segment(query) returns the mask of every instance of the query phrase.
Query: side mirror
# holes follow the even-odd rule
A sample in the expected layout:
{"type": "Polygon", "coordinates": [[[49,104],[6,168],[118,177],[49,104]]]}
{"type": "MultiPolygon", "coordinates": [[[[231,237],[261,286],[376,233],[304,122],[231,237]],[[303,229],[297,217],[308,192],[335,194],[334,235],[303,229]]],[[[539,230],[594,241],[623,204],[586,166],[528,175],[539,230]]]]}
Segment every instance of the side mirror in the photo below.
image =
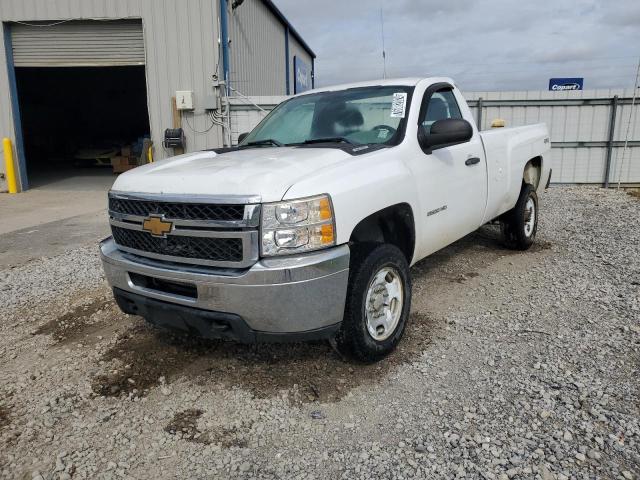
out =
{"type": "Polygon", "coordinates": [[[240,143],[248,136],[249,132],[244,132],[240,134],[239,133],[238,140],[238,144],[240,143]]]}
{"type": "Polygon", "coordinates": [[[429,132],[423,127],[420,127],[418,131],[418,141],[422,149],[426,153],[431,153],[433,150],[466,142],[470,140],[473,134],[473,129],[471,125],[468,121],[461,119],[443,119],[433,123],[429,132]]]}

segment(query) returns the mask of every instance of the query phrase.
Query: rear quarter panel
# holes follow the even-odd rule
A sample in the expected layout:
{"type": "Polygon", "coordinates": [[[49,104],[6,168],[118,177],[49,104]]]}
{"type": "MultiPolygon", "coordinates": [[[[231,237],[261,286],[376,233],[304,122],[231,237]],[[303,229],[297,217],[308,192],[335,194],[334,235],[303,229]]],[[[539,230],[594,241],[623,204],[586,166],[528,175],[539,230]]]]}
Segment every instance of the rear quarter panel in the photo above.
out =
{"type": "Polygon", "coordinates": [[[550,143],[548,130],[546,124],[541,123],[533,125],[509,128],[498,128],[486,131],[480,133],[484,146],[487,159],[488,191],[487,205],[483,223],[490,221],[514,207],[520,192],[525,165],[532,159],[536,157],[542,157],[542,170],[537,192],[542,192],[547,181],[550,169],[550,143]]]}

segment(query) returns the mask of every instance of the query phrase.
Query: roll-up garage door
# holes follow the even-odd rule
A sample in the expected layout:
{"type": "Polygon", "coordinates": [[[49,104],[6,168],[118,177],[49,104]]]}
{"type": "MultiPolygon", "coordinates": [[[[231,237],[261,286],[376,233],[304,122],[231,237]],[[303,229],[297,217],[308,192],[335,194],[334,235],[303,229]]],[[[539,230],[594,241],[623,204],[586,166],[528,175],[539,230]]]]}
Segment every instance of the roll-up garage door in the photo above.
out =
{"type": "Polygon", "coordinates": [[[67,67],[144,65],[145,61],[143,30],[141,21],[74,21],[53,25],[52,22],[36,25],[13,24],[11,28],[12,36],[14,63],[16,67],[67,67]]]}

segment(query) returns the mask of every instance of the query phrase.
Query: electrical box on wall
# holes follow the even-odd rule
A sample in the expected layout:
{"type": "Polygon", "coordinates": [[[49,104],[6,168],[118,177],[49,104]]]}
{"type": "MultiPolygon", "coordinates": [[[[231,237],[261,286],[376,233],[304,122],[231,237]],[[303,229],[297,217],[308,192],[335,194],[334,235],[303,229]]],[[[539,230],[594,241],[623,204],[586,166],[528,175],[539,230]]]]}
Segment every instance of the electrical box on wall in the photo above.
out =
{"type": "Polygon", "coordinates": [[[176,105],[178,110],[194,110],[194,96],[193,91],[176,91],[176,105]]]}
{"type": "Polygon", "coordinates": [[[209,95],[204,98],[203,105],[205,111],[210,111],[217,110],[218,108],[218,98],[213,95],[209,95]]]}

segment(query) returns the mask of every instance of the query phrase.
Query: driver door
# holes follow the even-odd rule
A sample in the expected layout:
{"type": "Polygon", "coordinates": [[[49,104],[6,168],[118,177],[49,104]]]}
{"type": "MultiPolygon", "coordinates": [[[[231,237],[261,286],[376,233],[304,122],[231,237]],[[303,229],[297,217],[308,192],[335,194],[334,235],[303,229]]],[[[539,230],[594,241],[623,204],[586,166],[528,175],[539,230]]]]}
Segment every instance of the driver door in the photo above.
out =
{"type": "MultiPolygon", "coordinates": [[[[486,166],[483,145],[476,129],[472,137],[468,142],[434,150],[430,153],[423,153],[420,149],[411,166],[418,185],[424,236],[420,256],[425,256],[450,244],[478,228],[482,220],[485,208],[487,187],[486,180],[486,166]]],[[[425,128],[427,135],[434,122],[449,118],[464,119],[452,87],[445,84],[440,88],[427,90],[421,107],[418,128],[425,128]]]]}

